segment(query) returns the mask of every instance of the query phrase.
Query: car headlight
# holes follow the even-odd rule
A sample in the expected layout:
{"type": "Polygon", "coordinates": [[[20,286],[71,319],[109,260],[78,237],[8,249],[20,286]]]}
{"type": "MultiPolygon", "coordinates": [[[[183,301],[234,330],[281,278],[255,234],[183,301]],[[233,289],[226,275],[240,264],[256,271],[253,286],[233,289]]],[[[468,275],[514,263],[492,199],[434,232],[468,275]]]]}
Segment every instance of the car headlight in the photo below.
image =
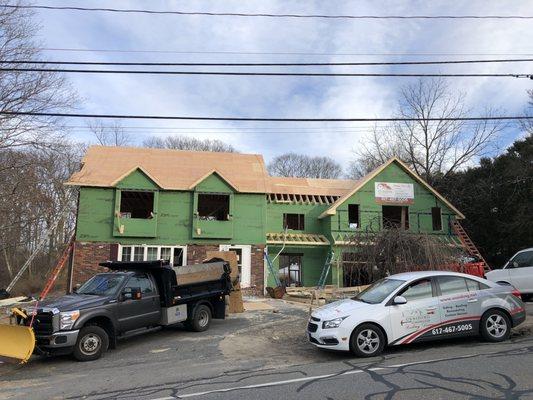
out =
{"type": "Polygon", "coordinates": [[[347,316],[343,317],[341,317],[333,319],[334,320],[323,321],[322,328],[325,329],[334,328],[338,328],[342,322],[343,320],[347,318],[347,316]]]}
{"type": "Polygon", "coordinates": [[[79,310],[74,310],[76,311],[64,312],[60,312],[60,330],[66,330],[71,329],[77,319],[79,318],[80,314],[79,310]]]}

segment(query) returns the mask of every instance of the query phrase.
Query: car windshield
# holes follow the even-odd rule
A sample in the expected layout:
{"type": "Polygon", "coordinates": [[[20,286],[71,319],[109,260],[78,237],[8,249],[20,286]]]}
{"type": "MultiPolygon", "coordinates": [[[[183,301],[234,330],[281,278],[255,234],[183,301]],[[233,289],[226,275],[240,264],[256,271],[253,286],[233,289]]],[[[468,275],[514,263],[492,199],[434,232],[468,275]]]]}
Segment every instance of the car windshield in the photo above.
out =
{"type": "Polygon", "coordinates": [[[403,284],[406,282],[401,280],[385,278],[375,282],[370,286],[366,289],[351,299],[356,301],[360,301],[371,304],[376,304],[380,303],[390,295],[394,291],[403,284]]]}
{"type": "Polygon", "coordinates": [[[120,286],[124,279],[124,275],[110,274],[100,274],[95,276],[90,279],[79,288],[76,293],[81,294],[94,295],[98,295],[107,296],[115,294],[120,286]]]}

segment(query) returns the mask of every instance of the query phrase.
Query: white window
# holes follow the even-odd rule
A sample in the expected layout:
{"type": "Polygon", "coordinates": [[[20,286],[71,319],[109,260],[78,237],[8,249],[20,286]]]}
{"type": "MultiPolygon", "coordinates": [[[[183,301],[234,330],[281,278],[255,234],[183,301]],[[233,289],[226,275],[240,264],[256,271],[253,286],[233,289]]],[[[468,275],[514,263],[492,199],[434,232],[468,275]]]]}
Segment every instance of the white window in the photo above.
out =
{"type": "Polygon", "coordinates": [[[187,264],[187,250],[186,246],[156,246],[138,245],[134,246],[124,245],[119,245],[118,256],[118,260],[123,261],[139,261],[166,260],[170,261],[173,266],[182,266],[187,264]]]}

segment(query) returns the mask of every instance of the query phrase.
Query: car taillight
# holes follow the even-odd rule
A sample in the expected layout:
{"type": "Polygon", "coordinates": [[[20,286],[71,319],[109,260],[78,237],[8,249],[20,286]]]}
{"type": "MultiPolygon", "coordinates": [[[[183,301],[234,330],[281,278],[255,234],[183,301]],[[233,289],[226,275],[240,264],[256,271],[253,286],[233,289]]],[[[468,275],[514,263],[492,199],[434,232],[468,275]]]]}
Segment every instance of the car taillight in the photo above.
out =
{"type": "Polygon", "coordinates": [[[515,288],[511,293],[511,294],[520,299],[521,299],[521,294],[519,290],[515,288]]]}

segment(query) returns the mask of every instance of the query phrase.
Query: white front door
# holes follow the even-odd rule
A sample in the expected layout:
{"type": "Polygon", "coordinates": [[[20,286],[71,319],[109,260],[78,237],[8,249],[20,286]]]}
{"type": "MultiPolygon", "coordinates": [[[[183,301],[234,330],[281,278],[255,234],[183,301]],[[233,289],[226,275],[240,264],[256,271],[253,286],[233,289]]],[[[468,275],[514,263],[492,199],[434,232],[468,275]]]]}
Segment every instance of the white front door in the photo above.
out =
{"type": "Polygon", "coordinates": [[[222,251],[233,251],[236,253],[237,257],[241,287],[243,288],[247,288],[251,286],[251,245],[220,245],[219,250],[222,251]]]}

